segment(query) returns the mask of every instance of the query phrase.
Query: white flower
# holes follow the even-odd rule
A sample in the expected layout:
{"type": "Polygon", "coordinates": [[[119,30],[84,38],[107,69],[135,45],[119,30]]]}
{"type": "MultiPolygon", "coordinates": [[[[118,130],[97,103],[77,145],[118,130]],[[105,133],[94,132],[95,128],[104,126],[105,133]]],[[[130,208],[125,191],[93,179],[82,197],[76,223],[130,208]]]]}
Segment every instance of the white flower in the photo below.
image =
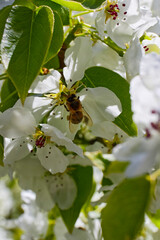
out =
{"type": "MultiPolygon", "coordinates": [[[[54,230],[56,237],[57,240],[83,240],[81,239],[86,240],[95,240],[93,233],[90,232],[85,229],[82,229],[74,228],[72,234],[69,234],[63,222],[60,218],[58,218],[55,225],[54,230]]],[[[98,240],[100,240],[100,238],[95,239],[98,240]]]]}
{"type": "Polygon", "coordinates": [[[160,39],[158,35],[154,33],[150,32],[146,32],[148,33],[145,33],[144,40],[140,43],[139,39],[137,37],[135,38],[131,41],[129,49],[126,52],[124,56],[124,62],[127,73],[127,80],[131,81],[130,80],[137,75],[139,75],[140,71],[140,66],[142,59],[142,57],[146,54],[150,54],[148,53],[154,52],[158,54],[160,54],[160,39]],[[136,58],[136,62],[135,60],[136,58]]]}
{"type": "MultiPolygon", "coordinates": [[[[48,113],[48,123],[55,126],[69,138],[73,139],[76,133],[80,127],[80,124],[72,124],[73,131],[71,131],[69,118],[70,114],[69,108],[67,112],[67,100],[70,96],[75,95],[75,99],[80,100],[79,104],[82,105],[81,110],[83,113],[87,118],[89,122],[89,126],[96,123],[103,121],[113,121],[121,112],[121,104],[118,98],[113,92],[106,88],[101,87],[91,88],[85,88],[77,93],[77,90],[79,86],[79,82],[75,83],[71,88],[64,86],[60,80],[61,74],[56,70],[51,72],[49,78],[42,78],[40,83],[37,78],[34,84],[31,88],[33,92],[38,94],[49,93],[44,95],[47,96],[42,98],[35,96],[36,97],[31,96],[27,98],[24,104],[24,107],[29,109],[34,115],[37,123],[48,113]],[[49,80],[49,85],[46,84],[49,80]]],[[[21,104],[19,100],[15,105],[15,107],[20,107],[21,104]]]]}
{"type": "Polygon", "coordinates": [[[155,132],[153,126],[152,128],[152,123],[157,122],[159,117],[158,114],[159,110],[160,90],[160,83],[159,78],[160,72],[159,68],[160,60],[160,56],[154,53],[150,53],[143,57],[140,66],[140,74],[131,81],[131,85],[130,90],[132,101],[133,119],[142,130],[146,130],[147,127],[147,129],[155,132]],[[157,115],[156,113],[157,110],[157,115]]]}
{"type": "Polygon", "coordinates": [[[15,171],[20,185],[22,189],[30,189],[36,193],[36,201],[39,207],[43,209],[48,211],[49,210],[56,204],[62,209],[67,209],[71,207],[77,195],[77,187],[72,177],[71,177],[66,173],[64,173],[60,174],[60,173],[53,175],[48,172],[43,168],[39,162],[38,158],[32,154],[30,154],[30,155],[20,161],[15,162],[13,166],[12,165],[12,170],[15,171]]]}
{"type": "Polygon", "coordinates": [[[54,127],[47,124],[41,124],[37,126],[34,117],[29,110],[22,107],[16,108],[17,107],[9,109],[0,115],[0,134],[4,137],[16,138],[10,141],[5,148],[5,160],[4,160],[6,164],[13,164],[14,161],[17,161],[27,156],[30,152],[34,152],[38,157],[42,165],[53,174],[59,172],[64,172],[68,164],[68,160],[59,148],[54,145],[56,144],[59,146],[65,146],[69,151],[73,151],[83,157],[83,151],[69,139],[64,136],[59,130],[54,127]],[[4,120],[8,118],[8,121],[4,120]]]}
{"type": "Polygon", "coordinates": [[[156,164],[156,159],[158,155],[160,152],[159,148],[159,144],[160,138],[159,139],[155,138],[150,140],[151,139],[139,138],[132,138],[134,139],[130,139],[124,143],[117,145],[113,150],[113,154],[117,160],[121,161],[125,161],[129,162],[129,164],[125,173],[127,177],[133,177],[143,175],[141,174],[151,173],[156,164]]]}
{"type": "Polygon", "coordinates": [[[159,147],[160,141],[160,108],[159,104],[160,100],[160,70],[159,66],[160,62],[160,56],[154,53],[143,56],[140,66],[140,75],[139,75],[132,79],[130,91],[131,95],[133,115],[133,119],[137,124],[139,128],[140,134],[145,133],[145,137],[134,138],[129,140],[126,142],[115,147],[113,153],[116,158],[121,161],[129,161],[130,163],[127,169],[126,174],[128,177],[132,177],[140,175],[148,172],[152,172],[158,166],[159,162],[159,157],[160,151],[159,147]]]}
{"type": "Polygon", "coordinates": [[[65,62],[66,66],[63,70],[63,73],[67,84],[69,88],[73,85],[72,84],[79,80],[80,80],[83,78],[85,70],[89,67],[89,63],[92,57],[92,42],[90,38],[88,37],[79,37],[77,38],[76,38],[72,46],[66,50],[65,55],[65,62]]]}
{"type": "Polygon", "coordinates": [[[1,180],[0,183],[0,194],[1,192],[0,197],[0,218],[5,217],[7,217],[8,216],[10,212],[13,207],[13,197],[11,192],[9,188],[8,189],[4,181],[1,180]]]}
{"type": "Polygon", "coordinates": [[[36,197],[35,193],[29,190],[30,191],[22,191],[21,194],[22,199],[24,203],[23,205],[22,203],[22,208],[24,212],[16,221],[18,227],[22,230],[23,230],[23,233],[21,237],[22,240],[26,240],[33,239],[37,240],[41,237],[44,237],[46,233],[48,226],[48,224],[47,213],[41,211],[36,204],[35,199],[36,201],[36,197]]]}
{"type": "Polygon", "coordinates": [[[123,58],[118,55],[115,51],[108,46],[102,42],[98,40],[93,46],[92,49],[92,58],[90,62],[90,66],[100,66],[111,70],[116,72],[121,75],[121,76],[125,78],[125,70],[123,62],[123,58]]]}
{"type": "Polygon", "coordinates": [[[97,30],[98,30],[101,37],[104,37],[105,35],[104,31],[107,31],[107,35],[117,44],[121,47],[125,49],[125,43],[129,43],[127,42],[131,40],[132,33],[133,35],[133,30],[132,25],[140,19],[139,12],[139,4],[138,0],[127,0],[129,1],[122,0],[116,1],[110,0],[112,1],[108,0],[104,4],[104,8],[101,10],[97,16],[96,21],[97,30]]]}
{"type": "Polygon", "coordinates": [[[140,62],[144,53],[143,49],[138,38],[135,38],[135,39],[131,41],[129,49],[128,48],[124,56],[124,64],[126,69],[127,75],[127,80],[129,81],[134,77],[139,74],[139,72],[140,62]],[[135,60],[136,58],[136,62],[135,60]]]}

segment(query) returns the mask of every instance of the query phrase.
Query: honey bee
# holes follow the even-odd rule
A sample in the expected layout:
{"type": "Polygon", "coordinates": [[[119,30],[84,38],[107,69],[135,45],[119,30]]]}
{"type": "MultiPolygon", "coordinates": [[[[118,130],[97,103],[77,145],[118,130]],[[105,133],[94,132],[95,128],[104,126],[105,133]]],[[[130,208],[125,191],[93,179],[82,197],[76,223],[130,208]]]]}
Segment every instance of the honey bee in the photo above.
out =
{"type": "Polygon", "coordinates": [[[72,133],[76,131],[79,123],[81,123],[83,120],[85,124],[89,126],[92,126],[92,121],[90,117],[87,113],[83,108],[81,103],[79,99],[75,94],[70,94],[72,95],[69,95],[66,101],[66,106],[65,106],[67,111],[69,112],[69,116],[67,118],[69,121],[69,126],[70,130],[72,133]]]}

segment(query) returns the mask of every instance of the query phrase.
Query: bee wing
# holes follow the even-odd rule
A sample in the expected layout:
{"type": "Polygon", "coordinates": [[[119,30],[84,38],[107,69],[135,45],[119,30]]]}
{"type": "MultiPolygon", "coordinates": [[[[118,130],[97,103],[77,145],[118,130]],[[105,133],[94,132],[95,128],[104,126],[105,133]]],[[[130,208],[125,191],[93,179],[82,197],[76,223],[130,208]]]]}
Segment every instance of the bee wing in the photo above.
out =
{"type": "Polygon", "coordinates": [[[84,115],[83,120],[86,125],[91,127],[93,124],[93,122],[91,118],[87,112],[83,109],[83,117],[84,115]]]}
{"type": "Polygon", "coordinates": [[[71,133],[73,133],[77,132],[78,128],[79,128],[79,124],[73,124],[70,120],[69,122],[69,128],[71,133]]]}

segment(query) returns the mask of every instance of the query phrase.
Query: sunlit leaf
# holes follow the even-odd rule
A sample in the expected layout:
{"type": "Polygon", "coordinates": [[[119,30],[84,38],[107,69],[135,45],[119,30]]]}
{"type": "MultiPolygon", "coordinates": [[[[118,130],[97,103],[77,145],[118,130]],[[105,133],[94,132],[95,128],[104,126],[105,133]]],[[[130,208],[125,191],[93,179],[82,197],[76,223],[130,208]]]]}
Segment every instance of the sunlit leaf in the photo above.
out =
{"type": "Polygon", "coordinates": [[[139,178],[133,179],[127,179],[122,182],[118,187],[113,190],[109,197],[107,202],[107,206],[103,209],[102,214],[102,229],[104,240],[133,240],[139,231],[142,225],[144,219],[144,215],[147,207],[150,196],[150,182],[144,176],[139,178]]]}
{"type": "Polygon", "coordinates": [[[28,92],[29,88],[34,80],[38,74],[43,63],[47,55],[50,44],[52,38],[53,30],[54,18],[52,10],[48,7],[44,6],[38,8],[34,11],[26,7],[20,6],[13,6],[8,16],[3,35],[1,45],[2,61],[6,69],[9,76],[17,90],[23,104],[28,92]]]}
{"type": "Polygon", "coordinates": [[[108,69],[101,67],[91,67],[85,71],[85,75],[84,79],[82,79],[83,83],[88,87],[94,88],[95,87],[105,87],[109,89],[113,92],[114,92],[121,102],[122,106],[122,113],[115,119],[114,123],[118,126],[124,131],[131,136],[133,136],[137,134],[137,130],[135,125],[132,119],[131,103],[129,91],[129,85],[127,81],[118,74],[108,69]]]}

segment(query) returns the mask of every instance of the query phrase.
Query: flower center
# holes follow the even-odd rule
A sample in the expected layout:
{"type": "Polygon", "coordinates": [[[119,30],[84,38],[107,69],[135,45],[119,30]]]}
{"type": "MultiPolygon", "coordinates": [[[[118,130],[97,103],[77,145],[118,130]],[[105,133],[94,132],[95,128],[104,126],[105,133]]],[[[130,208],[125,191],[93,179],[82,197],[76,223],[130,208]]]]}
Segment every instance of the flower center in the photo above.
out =
{"type": "MultiPolygon", "coordinates": [[[[105,12],[106,16],[105,21],[106,23],[108,19],[111,18],[114,20],[116,20],[118,16],[120,11],[121,11],[119,4],[118,6],[118,1],[112,1],[108,0],[107,3],[107,5],[105,7],[105,12]]],[[[126,4],[124,3],[120,5],[123,7],[121,8],[125,8],[126,6],[126,4]]],[[[123,15],[126,15],[127,13],[127,11],[125,11],[124,10],[123,15]]],[[[123,20],[126,20],[126,18],[123,18],[123,20]]]]}
{"type": "Polygon", "coordinates": [[[60,81],[59,86],[59,92],[57,93],[46,94],[45,96],[49,98],[54,100],[54,103],[56,106],[61,105],[65,105],[68,98],[68,96],[70,96],[74,94],[76,94],[77,89],[79,86],[79,82],[77,81],[74,85],[74,86],[69,89],[61,82],[63,81],[60,81]]]}
{"type": "Polygon", "coordinates": [[[107,6],[105,7],[106,19],[105,21],[107,21],[111,16],[113,20],[117,20],[116,19],[118,15],[119,10],[120,10],[118,6],[117,1],[112,1],[114,2],[108,1],[107,2],[107,6]]]}
{"type": "Polygon", "coordinates": [[[38,128],[37,127],[35,134],[33,134],[33,137],[35,141],[35,146],[39,148],[40,148],[44,147],[49,140],[51,138],[49,136],[45,136],[43,131],[42,131],[38,128]]]}
{"type": "Polygon", "coordinates": [[[158,116],[158,120],[154,122],[151,122],[150,124],[150,128],[146,128],[146,138],[150,138],[152,136],[151,131],[153,130],[158,132],[159,134],[160,132],[160,112],[159,112],[156,110],[152,110],[151,112],[152,114],[156,114],[158,116]]]}

